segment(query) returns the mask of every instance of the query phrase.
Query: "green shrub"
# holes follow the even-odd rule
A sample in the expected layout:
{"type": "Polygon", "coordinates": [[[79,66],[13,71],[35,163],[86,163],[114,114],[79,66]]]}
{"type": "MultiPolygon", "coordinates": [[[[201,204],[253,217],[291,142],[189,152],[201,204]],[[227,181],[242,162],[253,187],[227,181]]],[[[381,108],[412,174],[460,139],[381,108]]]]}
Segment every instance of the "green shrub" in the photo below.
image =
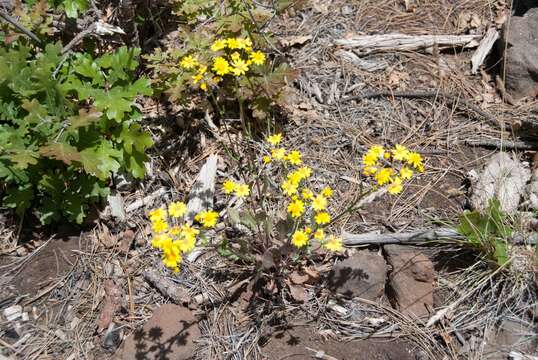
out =
{"type": "Polygon", "coordinates": [[[3,205],[16,209],[19,216],[32,207],[42,223],[49,223],[65,217],[70,221],[82,222],[89,206],[108,194],[107,184],[112,174],[119,172],[129,172],[136,178],[142,178],[144,173],[145,150],[153,144],[150,136],[137,123],[141,116],[133,101],[137,95],[152,95],[149,81],[143,77],[134,82],[134,72],[138,65],[139,50],[123,47],[110,54],[106,54],[94,59],[91,55],[78,53],[66,58],[61,56],[61,44],[48,44],[42,52],[37,52],[18,42],[0,46],[0,178],[3,182],[3,205]]]}

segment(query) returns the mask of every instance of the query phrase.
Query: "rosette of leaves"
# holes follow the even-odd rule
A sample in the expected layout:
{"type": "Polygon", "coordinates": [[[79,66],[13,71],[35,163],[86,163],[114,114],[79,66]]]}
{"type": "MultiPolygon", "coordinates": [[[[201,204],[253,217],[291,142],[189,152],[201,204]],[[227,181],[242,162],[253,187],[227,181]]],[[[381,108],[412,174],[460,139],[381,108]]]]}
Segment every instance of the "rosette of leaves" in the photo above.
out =
{"type": "Polygon", "coordinates": [[[130,173],[136,178],[143,178],[144,172],[145,150],[153,144],[151,138],[138,123],[141,115],[134,101],[137,95],[151,95],[152,91],[146,78],[134,79],[134,72],[138,65],[139,50],[122,47],[112,53],[95,58],[87,54],[76,53],[66,59],[61,56],[61,44],[48,44],[42,52],[36,52],[23,44],[16,42],[9,46],[0,46],[0,184],[0,193],[4,206],[15,208],[20,216],[31,207],[42,223],[48,223],[62,219],[82,223],[90,205],[108,194],[108,184],[113,174],[120,172],[130,173]]]}

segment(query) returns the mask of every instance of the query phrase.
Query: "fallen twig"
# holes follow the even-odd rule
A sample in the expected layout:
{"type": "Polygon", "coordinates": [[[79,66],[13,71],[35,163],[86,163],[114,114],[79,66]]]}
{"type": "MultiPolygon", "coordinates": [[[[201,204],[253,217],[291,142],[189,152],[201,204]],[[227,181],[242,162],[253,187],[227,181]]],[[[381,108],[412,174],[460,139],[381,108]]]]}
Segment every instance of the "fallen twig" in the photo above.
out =
{"type": "Polygon", "coordinates": [[[403,91],[399,92],[383,91],[367,93],[359,95],[344,98],[340,101],[363,100],[361,99],[384,97],[419,98],[444,99],[451,102],[456,106],[462,106],[475,112],[485,118],[492,125],[500,128],[504,128],[504,124],[492,115],[484,111],[477,106],[460,97],[445,93],[435,90],[430,91],[403,91]]]}

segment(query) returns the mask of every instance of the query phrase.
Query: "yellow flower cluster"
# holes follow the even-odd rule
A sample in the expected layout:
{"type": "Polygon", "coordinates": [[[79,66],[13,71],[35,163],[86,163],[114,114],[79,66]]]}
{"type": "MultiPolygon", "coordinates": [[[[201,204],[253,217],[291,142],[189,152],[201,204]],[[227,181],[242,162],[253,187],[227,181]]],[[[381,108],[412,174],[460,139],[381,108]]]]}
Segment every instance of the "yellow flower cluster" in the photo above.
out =
{"type": "Polygon", "coordinates": [[[369,177],[373,177],[377,184],[381,186],[387,185],[387,189],[390,194],[400,194],[403,190],[404,181],[410,180],[413,176],[415,171],[420,172],[424,172],[424,166],[422,157],[419,153],[410,151],[405,146],[397,144],[391,149],[386,149],[380,145],[372,145],[362,157],[363,174],[369,177]]]}
{"type": "Polygon", "coordinates": [[[223,192],[227,195],[231,195],[233,193],[238,197],[240,198],[248,196],[250,193],[250,187],[246,184],[241,184],[228,179],[228,180],[224,181],[222,188],[223,192]]]}
{"type": "Polygon", "coordinates": [[[284,195],[289,198],[287,208],[288,213],[298,226],[304,226],[294,231],[291,237],[291,243],[296,247],[301,248],[308,245],[311,239],[319,241],[324,248],[333,251],[338,251],[342,249],[342,239],[332,236],[326,236],[323,227],[327,225],[331,222],[331,216],[327,210],[328,206],[328,200],[333,194],[333,190],[329,187],[324,187],[316,195],[307,185],[307,180],[312,176],[313,172],[311,168],[303,165],[302,156],[301,152],[296,150],[288,151],[283,147],[279,147],[282,140],[282,134],[279,133],[268,136],[266,140],[269,145],[269,155],[263,157],[263,163],[267,164],[276,161],[280,161],[288,172],[280,185],[281,190],[284,195]]]}
{"type": "MultiPolygon", "coordinates": [[[[185,203],[181,202],[173,202],[169,204],[167,209],[161,207],[151,210],[148,215],[151,222],[152,230],[154,234],[151,243],[153,247],[162,251],[162,260],[164,265],[175,272],[179,272],[179,266],[182,260],[182,255],[190,252],[195,248],[197,236],[200,234],[200,229],[186,223],[184,218],[187,212],[187,207],[185,203]]],[[[204,228],[211,228],[215,226],[218,220],[218,213],[213,211],[206,210],[196,215],[195,220],[199,222],[204,228]]]]}
{"type": "Polygon", "coordinates": [[[212,85],[216,85],[227,75],[232,75],[238,77],[246,74],[253,65],[263,65],[266,60],[266,56],[262,51],[252,51],[252,42],[249,38],[233,37],[231,38],[215,40],[211,46],[212,55],[209,61],[210,65],[205,64],[192,55],[188,55],[182,58],[179,65],[184,69],[192,72],[191,80],[194,85],[199,84],[200,89],[206,91],[208,84],[212,85]],[[209,66],[211,71],[208,71],[209,66]]]}

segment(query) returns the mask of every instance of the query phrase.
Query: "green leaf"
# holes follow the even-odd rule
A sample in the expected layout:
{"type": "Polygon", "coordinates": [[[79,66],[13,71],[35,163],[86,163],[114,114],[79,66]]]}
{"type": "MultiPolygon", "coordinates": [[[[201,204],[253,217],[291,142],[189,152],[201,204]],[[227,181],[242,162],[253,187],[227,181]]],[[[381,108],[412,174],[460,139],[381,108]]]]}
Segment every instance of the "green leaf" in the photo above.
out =
{"type": "Polygon", "coordinates": [[[121,152],[113,148],[113,147],[109,142],[103,141],[99,146],[85,149],[80,152],[81,160],[83,166],[86,172],[93,175],[102,180],[106,180],[108,178],[120,168],[120,164],[118,161],[122,156],[121,152]]]}
{"type": "Polygon", "coordinates": [[[28,149],[24,149],[17,152],[12,153],[7,156],[15,165],[19,169],[26,169],[29,165],[33,165],[37,164],[38,160],[38,154],[35,152],[28,149]]]}
{"type": "Polygon", "coordinates": [[[495,251],[494,256],[499,266],[503,265],[507,260],[508,262],[508,250],[507,243],[504,239],[499,239],[495,241],[495,251]]]}
{"type": "Polygon", "coordinates": [[[257,222],[255,216],[249,211],[245,211],[241,212],[241,223],[249,228],[250,230],[255,231],[257,230],[257,222]]]}
{"type": "Polygon", "coordinates": [[[4,197],[3,202],[5,206],[16,209],[16,213],[20,216],[24,213],[26,209],[30,208],[32,200],[34,199],[34,192],[30,184],[27,184],[22,186],[16,187],[8,187],[6,194],[8,194],[4,197]]]}
{"type": "Polygon", "coordinates": [[[123,123],[123,128],[120,134],[119,138],[123,145],[124,150],[129,154],[133,154],[133,147],[139,152],[143,153],[145,150],[153,145],[153,141],[151,138],[150,134],[142,130],[140,124],[136,124],[128,125],[127,123],[123,123]]]}
{"type": "Polygon", "coordinates": [[[125,99],[126,95],[121,88],[114,88],[107,92],[100,92],[95,95],[95,102],[94,104],[98,110],[105,111],[108,118],[113,119],[119,122],[123,120],[125,113],[130,112],[133,101],[129,99],[125,99]]]}
{"type": "Polygon", "coordinates": [[[134,152],[131,154],[124,154],[124,159],[126,163],[127,170],[131,173],[134,178],[143,179],[145,175],[145,169],[144,164],[147,160],[147,156],[141,152],[134,152]]]}
{"type": "Polygon", "coordinates": [[[63,2],[66,15],[70,18],[77,18],[79,13],[82,13],[89,9],[89,1],[87,0],[64,0],[63,2]]]}

